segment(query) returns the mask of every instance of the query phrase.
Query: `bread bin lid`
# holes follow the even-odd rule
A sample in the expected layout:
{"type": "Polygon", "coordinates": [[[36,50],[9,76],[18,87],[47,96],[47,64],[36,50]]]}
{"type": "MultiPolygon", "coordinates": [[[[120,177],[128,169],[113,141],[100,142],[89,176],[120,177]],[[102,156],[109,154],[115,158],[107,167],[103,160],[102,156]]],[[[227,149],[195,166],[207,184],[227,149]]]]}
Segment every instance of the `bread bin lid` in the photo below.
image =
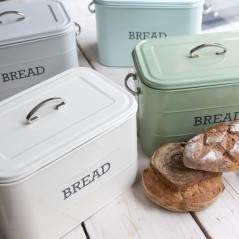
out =
{"type": "Polygon", "coordinates": [[[139,6],[148,7],[155,7],[172,8],[176,8],[174,7],[181,8],[190,8],[199,6],[203,6],[204,2],[204,0],[148,0],[150,1],[144,0],[94,0],[95,3],[98,4],[110,6],[134,6],[141,7],[139,6]]]}
{"type": "Polygon", "coordinates": [[[10,4],[5,7],[0,9],[0,46],[8,44],[18,43],[31,40],[39,39],[62,34],[74,30],[74,25],[61,2],[51,0],[33,3],[19,4],[10,4]]]}
{"type": "Polygon", "coordinates": [[[239,82],[239,63],[238,59],[239,51],[238,45],[239,39],[239,32],[224,32],[219,33],[214,33],[185,36],[179,36],[157,39],[151,39],[142,41],[135,46],[132,54],[135,67],[140,79],[144,84],[156,89],[166,90],[213,86],[217,85],[234,84],[239,82]]]}
{"type": "Polygon", "coordinates": [[[89,68],[80,67],[68,70],[56,76],[30,88],[1,102],[0,103],[0,183],[9,183],[16,182],[28,176],[50,164],[69,152],[87,143],[96,137],[101,135],[129,119],[137,112],[137,104],[134,98],[124,89],[118,86],[95,71],[89,68]],[[37,121],[30,124],[26,122],[26,117],[35,106],[44,101],[55,97],[61,97],[57,100],[50,100],[41,107],[36,107],[37,111],[33,114],[39,117],[37,121]],[[65,106],[56,111],[53,106],[65,106]]]}

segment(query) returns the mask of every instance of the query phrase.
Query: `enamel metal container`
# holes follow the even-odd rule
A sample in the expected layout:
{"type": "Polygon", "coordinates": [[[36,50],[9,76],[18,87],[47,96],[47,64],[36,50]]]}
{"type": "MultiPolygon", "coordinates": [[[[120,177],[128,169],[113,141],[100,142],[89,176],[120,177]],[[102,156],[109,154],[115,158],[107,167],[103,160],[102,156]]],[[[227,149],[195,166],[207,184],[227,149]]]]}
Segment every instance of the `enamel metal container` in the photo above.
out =
{"type": "Polygon", "coordinates": [[[79,33],[81,27],[77,24],[79,28],[78,31],[70,18],[61,2],[51,0],[25,4],[12,4],[0,9],[0,85],[0,101],[42,81],[62,72],[70,68],[78,66],[78,60],[75,35],[79,33]]]}
{"type": "Polygon", "coordinates": [[[90,11],[96,13],[96,19],[97,39],[99,60],[103,65],[112,66],[133,66],[133,62],[131,57],[131,53],[134,47],[139,41],[150,38],[163,38],[168,36],[181,35],[196,34],[201,31],[202,17],[204,0],[152,0],[148,1],[144,0],[94,0],[89,6],[90,11]]]}
{"type": "Polygon", "coordinates": [[[239,32],[224,32],[226,33],[202,34],[204,35],[175,37],[155,40],[156,39],[147,40],[140,42],[135,48],[133,52],[133,57],[135,68],[135,74],[131,73],[125,79],[126,86],[133,94],[138,95],[138,100],[139,108],[138,112],[139,128],[139,136],[143,150],[149,155],[160,146],[167,143],[187,141],[195,135],[216,124],[235,120],[239,120],[239,63],[238,59],[239,53],[239,32]],[[130,84],[133,78],[136,83],[136,90],[130,84]]]}
{"type": "Polygon", "coordinates": [[[132,186],[137,176],[137,144],[136,121],[137,104],[133,96],[125,90],[91,69],[82,67],[68,70],[0,102],[0,118],[1,126],[0,143],[1,147],[0,156],[0,229],[4,239],[56,239],[62,236],[116,197],[132,186]]]}

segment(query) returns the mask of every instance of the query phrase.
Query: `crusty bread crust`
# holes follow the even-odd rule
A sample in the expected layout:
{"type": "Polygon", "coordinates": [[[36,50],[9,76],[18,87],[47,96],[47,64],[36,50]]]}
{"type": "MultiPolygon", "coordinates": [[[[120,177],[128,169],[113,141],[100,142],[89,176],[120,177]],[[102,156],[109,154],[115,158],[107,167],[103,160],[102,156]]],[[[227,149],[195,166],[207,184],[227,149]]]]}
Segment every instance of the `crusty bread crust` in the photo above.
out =
{"type": "Polygon", "coordinates": [[[191,169],[185,166],[182,159],[183,154],[185,146],[185,143],[170,143],[165,145],[164,145],[154,152],[150,160],[150,166],[154,171],[154,173],[170,187],[176,190],[180,190],[185,189],[203,180],[212,178],[218,175],[215,173],[211,173],[204,171],[191,169]]]}
{"type": "Polygon", "coordinates": [[[186,143],[185,149],[183,155],[183,162],[185,166],[190,168],[213,172],[222,172],[239,171],[239,121],[234,121],[234,122],[222,124],[212,127],[202,133],[197,135],[186,143]]]}
{"type": "Polygon", "coordinates": [[[154,203],[169,210],[176,211],[199,211],[207,207],[216,201],[216,200],[223,191],[224,187],[222,180],[222,173],[215,172],[206,172],[199,170],[195,170],[185,167],[182,160],[182,156],[184,151],[184,143],[172,143],[160,147],[152,156],[150,160],[150,167],[144,170],[142,177],[142,184],[145,195],[154,203]]]}
{"type": "Polygon", "coordinates": [[[184,190],[175,190],[167,185],[155,175],[153,170],[150,168],[144,170],[142,178],[142,184],[145,195],[154,203],[166,209],[173,211],[181,212],[192,211],[199,211],[204,209],[208,207],[215,202],[224,190],[224,186],[222,182],[222,177],[219,175],[211,179],[207,179],[184,190]]]}

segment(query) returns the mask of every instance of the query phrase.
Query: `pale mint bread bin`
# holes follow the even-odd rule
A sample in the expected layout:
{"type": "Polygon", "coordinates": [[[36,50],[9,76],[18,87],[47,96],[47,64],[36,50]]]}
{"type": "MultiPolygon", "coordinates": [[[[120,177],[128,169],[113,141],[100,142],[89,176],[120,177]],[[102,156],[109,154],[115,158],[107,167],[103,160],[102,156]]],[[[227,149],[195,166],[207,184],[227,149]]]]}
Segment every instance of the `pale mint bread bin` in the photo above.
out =
{"type": "Polygon", "coordinates": [[[66,70],[78,66],[78,60],[76,44],[76,35],[80,30],[80,26],[77,28],[60,1],[49,0],[30,3],[11,3],[3,8],[0,8],[0,96],[0,101],[38,83],[66,70]]]}
{"type": "Polygon", "coordinates": [[[115,84],[90,68],[78,67],[66,71],[21,92],[0,102],[0,125],[1,130],[0,139],[0,197],[1,201],[0,214],[0,235],[5,239],[58,239],[81,223],[81,222],[132,186],[135,181],[138,169],[137,150],[136,116],[137,104],[133,96],[124,89],[115,84]]]}
{"type": "Polygon", "coordinates": [[[150,38],[164,38],[168,36],[195,34],[200,33],[201,29],[203,8],[204,0],[130,0],[94,0],[89,6],[90,12],[95,12],[96,16],[97,39],[99,59],[101,64],[109,66],[133,66],[133,62],[131,57],[131,53],[134,47],[139,41],[150,38]]]}
{"type": "Polygon", "coordinates": [[[143,150],[150,156],[159,146],[172,142],[176,142],[187,141],[195,135],[216,124],[235,120],[239,120],[239,46],[239,32],[225,32],[191,36],[172,37],[161,39],[154,39],[142,41],[133,49],[133,57],[135,68],[135,74],[131,73],[126,77],[125,82],[126,86],[133,94],[138,96],[138,100],[139,108],[138,112],[139,130],[139,136],[143,150]],[[133,88],[131,83],[134,79],[136,83],[136,89],[133,88]]]}

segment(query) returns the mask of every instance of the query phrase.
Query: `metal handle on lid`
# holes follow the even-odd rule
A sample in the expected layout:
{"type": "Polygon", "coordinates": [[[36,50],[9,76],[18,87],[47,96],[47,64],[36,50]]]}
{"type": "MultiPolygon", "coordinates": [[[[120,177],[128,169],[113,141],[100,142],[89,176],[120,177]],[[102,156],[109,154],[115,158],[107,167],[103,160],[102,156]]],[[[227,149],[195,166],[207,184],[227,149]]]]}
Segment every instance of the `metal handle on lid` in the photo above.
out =
{"type": "Polygon", "coordinates": [[[81,32],[81,27],[78,23],[74,22],[75,25],[78,29],[75,34],[76,34],[77,37],[81,32]]]}
{"type": "MultiPolygon", "coordinates": [[[[21,21],[25,19],[25,15],[23,13],[16,11],[5,11],[7,12],[0,13],[0,17],[5,16],[3,15],[13,14],[18,15],[18,19],[17,17],[16,21],[21,21]]],[[[3,24],[3,21],[0,21],[0,24],[3,24]]]]}
{"type": "Polygon", "coordinates": [[[204,43],[206,44],[202,44],[196,47],[191,50],[189,56],[191,58],[195,58],[200,56],[198,55],[193,55],[195,52],[203,48],[208,47],[218,47],[224,50],[220,51],[216,51],[216,55],[218,55],[225,54],[227,50],[226,51],[226,47],[221,44],[217,43],[204,43]]]}
{"type": "Polygon", "coordinates": [[[94,2],[91,2],[88,6],[88,8],[91,13],[95,13],[95,9],[92,9],[92,7],[94,4],[94,2]]]}
{"type": "Polygon", "coordinates": [[[212,6],[211,2],[208,0],[206,0],[203,6],[203,14],[209,14],[207,13],[211,12],[212,6]]]}
{"type": "Polygon", "coordinates": [[[137,91],[133,91],[128,85],[128,80],[132,77],[134,81],[137,79],[135,75],[136,74],[130,73],[126,76],[125,81],[125,85],[128,91],[130,92],[135,96],[140,94],[140,89],[141,88],[137,87],[137,91]]]}
{"type": "Polygon", "coordinates": [[[56,102],[59,104],[55,105],[55,109],[58,110],[62,108],[66,105],[65,101],[62,98],[58,97],[53,97],[55,98],[50,98],[45,100],[38,104],[30,111],[26,117],[26,123],[30,124],[38,120],[40,118],[34,114],[38,111],[38,110],[44,106],[49,103],[56,102]]]}

